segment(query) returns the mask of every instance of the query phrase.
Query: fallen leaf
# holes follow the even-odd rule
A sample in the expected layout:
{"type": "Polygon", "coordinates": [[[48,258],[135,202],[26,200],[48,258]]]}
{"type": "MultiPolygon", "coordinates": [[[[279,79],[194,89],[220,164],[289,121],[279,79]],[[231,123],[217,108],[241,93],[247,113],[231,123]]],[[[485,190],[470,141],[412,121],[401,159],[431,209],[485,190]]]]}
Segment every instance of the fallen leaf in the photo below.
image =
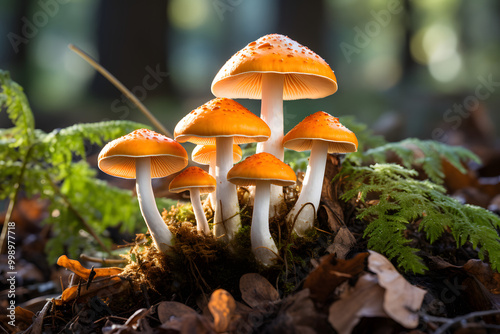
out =
{"type": "Polygon", "coordinates": [[[346,255],[350,252],[351,248],[355,245],[356,241],[355,237],[352,234],[348,229],[348,228],[344,226],[340,228],[335,236],[334,241],[326,250],[330,253],[335,254],[338,259],[345,259],[346,255]]]}
{"type": "Polygon", "coordinates": [[[323,256],[320,260],[319,266],[312,271],[307,277],[304,283],[304,288],[310,290],[312,299],[318,302],[326,302],[334,291],[340,284],[361,273],[365,266],[364,262],[369,253],[359,253],[354,258],[347,260],[337,259],[334,254],[323,256]]]}
{"type": "Polygon", "coordinates": [[[256,273],[249,273],[244,275],[240,278],[240,282],[239,286],[242,294],[242,299],[250,306],[254,308],[263,303],[270,302],[274,302],[279,300],[279,294],[275,288],[269,283],[269,281],[262,276],[256,273]]]}
{"type": "Polygon", "coordinates": [[[166,301],[159,303],[157,307],[157,311],[158,317],[161,323],[166,323],[173,320],[177,319],[181,319],[186,316],[190,314],[197,314],[197,312],[183,303],[172,301],[166,301]]]}
{"type": "Polygon", "coordinates": [[[377,276],[370,274],[363,274],[358,280],[354,288],[347,290],[341,295],[341,299],[330,306],[329,311],[328,321],[335,329],[340,334],[349,334],[357,324],[362,317],[387,317],[387,313],[384,311],[383,302],[385,291],[378,283],[377,276]]]}
{"type": "MultiPolygon", "coordinates": [[[[86,280],[88,279],[92,271],[92,269],[87,269],[81,265],[79,261],[69,259],[66,255],[61,255],[57,261],[58,265],[70,270],[80,277],[86,280]]],[[[97,268],[93,269],[95,273],[93,279],[102,277],[106,277],[120,274],[123,270],[122,268],[112,267],[106,268],[97,268]]]]}
{"type": "Polygon", "coordinates": [[[418,324],[418,310],[420,309],[426,291],[422,289],[412,285],[402,277],[389,260],[382,255],[373,251],[369,251],[368,264],[368,268],[377,275],[379,285],[385,289],[383,306],[387,314],[394,320],[406,328],[415,328],[418,324]]]}
{"type": "Polygon", "coordinates": [[[140,320],[144,318],[145,316],[149,314],[150,310],[143,308],[139,308],[141,309],[136,310],[127,320],[124,325],[127,326],[128,326],[134,329],[137,329],[139,321],[140,320]]]}
{"type": "Polygon", "coordinates": [[[206,317],[201,316],[197,314],[190,314],[184,318],[181,325],[180,334],[209,334],[216,333],[212,327],[212,326],[206,317]]]}
{"type": "Polygon", "coordinates": [[[19,306],[18,305],[15,309],[16,322],[24,322],[30,324],[31,324],[35,315],[32,311],[25,309],[19,306]]]}
{"type": "Polygon", "coordinates": [[[331,327],[328,323],[327,318],[325,314],[316,310],[314,303],[310,296],[310,289],[303,289],[296,293],[289,296],[283,301],[278,314],[283,313],[292,320],[291,321],[296,329],[295,333],[327,333],[331,331],[331,327]]]}
{"type": "Polygon", "coordinates": [[[471,259],[463,266],[464,270],[471,274],[476,278],[492,293],[497,295],[500,294],[500,273],[496,272],[493,272],[489,264],[477,259],[471,259]]]}
{"type": "Polygon", "coordinates": [[[213,292],[209,302],[208,307],[214,319],[214,327],[216,331],[220,333],[228,330],[230,323],[232,317],[236,308],[236,303],[234,299],[228,291],[222,289],[218,289],[213,292]]]}

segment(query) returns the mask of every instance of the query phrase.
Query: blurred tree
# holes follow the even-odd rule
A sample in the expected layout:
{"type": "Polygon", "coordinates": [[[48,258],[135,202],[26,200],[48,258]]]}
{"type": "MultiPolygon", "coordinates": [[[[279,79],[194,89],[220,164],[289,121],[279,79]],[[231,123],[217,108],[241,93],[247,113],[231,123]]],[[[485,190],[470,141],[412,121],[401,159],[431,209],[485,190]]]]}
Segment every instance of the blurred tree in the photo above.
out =
{"type": "MultiPolygon", "coordinates": [[[[167,73],[166,63],[168,55],[166,48],[168,36],[167,32],[168,26],[166,14],[166,0],[137,1],[127,0],[101,0],[97,15],[97,44],[99,55],[99,62],[125,85],[130,89],[136,86],[144,86],[145,77],[155,71],[162,79],[154,89],[148,91],[148,97],[156,95],[165,95],[170,89],[170,82],[167,76],[158,72],[167,73]]],[[[102,75],[96,75],[92,83],[91,89],[96,95],[107,96],[116,96],[116,90],[102,75]]]]}
{"type": "Polygon", "coordinates": [[[325,5],[323,0],[305,2],[299,1],[279,0],[278,3],[279,12],[277,28],[277,32],[281,34],[288,35],[293,39],[302,44],[308,47],[316,53],[320,55],[326,54],[323,36],[327,33],[325,23],[326,19],[325,14],[325,5]]]}

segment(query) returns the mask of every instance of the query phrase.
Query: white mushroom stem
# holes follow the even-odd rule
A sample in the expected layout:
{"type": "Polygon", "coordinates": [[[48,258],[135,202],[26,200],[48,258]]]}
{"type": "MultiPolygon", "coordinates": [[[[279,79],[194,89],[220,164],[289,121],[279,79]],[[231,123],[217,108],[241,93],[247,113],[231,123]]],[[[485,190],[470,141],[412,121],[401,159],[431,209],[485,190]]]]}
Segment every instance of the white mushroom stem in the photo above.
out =
{"type": "MultiPolygon", "coordinates": [[[[215,178],[216,178],[215,172],[216,168],[216,158],[215,153],[214,153],[210,155],[209,174],[215,178]]],[[[216,196],[216,191],[212,192],[208,195],[209,200],[212,210],[215,210],[216,196]]]]}
{"type": "Polygon", "coordinates": [[[194,187],[190,189],[190,197],[194,214],[196,219],[197,225],[197,230],[199,233],[210,234],[209,226],[201,203],[200,196],[200,190],[194,187]]]}
{"type": "Polygon", "coordinates": [[[151,163],[149,157],[136,158],[136,184],[137,196],[142,215],[149,230],[157,249],[162,252],[168,252],[172,243],[172,234],[160,214],[157,208],[151,182],[151,163]]]}
{"type": "Polygon", "coordinates": [[[251,227],[251,242],[252,250],[257,260],[261,263],[267,266],[274,264],[277,256],[278,251],[269,229],[269,211],[270,189],[271,184],[267,181],[258,181],[255,190],[255,197],[254,204],[251,227]]]}
{"type": "Polygon", "coordinates": [[[282,143],[283,135],[283,93],[284,75],[275,73],[262,73],[262,89],[261,112],[261,118],[264,120],[271,130],[271,135],[268,140],[257,144],[257,153],[266,152],[272,154],[283,162],[284,155],[284,151],[282,143]]]}
{"type": "Polygon", "coordinates": [[[295,220],[294,231],[298,236],[303,236],[307,230],[313,227],[316,212],[318,208],[320,200],[328,150],[328,142],[319,140],[315,140],[312,145],[311,152],[308,165],[304,179],[302,189],[298,199],[291,211],[288,214],[286,219],[289,223],[293,223],[295,220]],[[305,205],[306,205],[302,210],[300,209],[305,205]],[[299,216],[295,219],[297,215],[299,216]]]}
{"type": "MultiPolygon", "coordinates": [[[[283,117],[283,97],[284,75],[276,73],[262,73],[262,89],[261,112],[261,117],[271,129],[271,136],[267,141],[257,144],[257,153],[266,152],[272,154],[282,162],[284,159],[284,149],[282,144],[284,124],[283,117]]],[[[270,210],[270,217],[273,218],[279,214],[284,203],[283,191],[281,186],[271,185],[270,210]]]]}
{"type": "Polygon", "coordinates": [[[233,137],[216,137],[216,168],[215,172],[216,184],[216,193],[215,216],[214,234],[216,238],[220,238],[225,235],[225,239],[231,241],[236,233],[240,229],[241,225],[239,210],[239,206],[236,186],[227,180],[227,174],[233,163],[233,137]]]}

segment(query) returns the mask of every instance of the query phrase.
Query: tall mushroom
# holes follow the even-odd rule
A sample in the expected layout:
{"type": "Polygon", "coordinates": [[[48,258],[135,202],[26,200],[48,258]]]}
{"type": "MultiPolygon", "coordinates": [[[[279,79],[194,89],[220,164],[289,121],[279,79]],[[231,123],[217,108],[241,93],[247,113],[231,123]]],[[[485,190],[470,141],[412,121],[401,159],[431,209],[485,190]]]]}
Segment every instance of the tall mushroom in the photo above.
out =
{"type": "MultiPolygon", "coordinates": [[[[214,143],[210,145],[197,145],[193,150],[191,156],[193,161],[199,164],[205,165],[209,164],[209,174],[215,178],[216,152],[216,147],[214,143]]],[[[242,150],[239,146],[234,144],[233,147],[233,164],[241,160],[242,154],[242,150]]],[[[214,208],[215,210],[216,196],[215,192],[211,192],[209,195],[210,204],[213,210],[214,208]]]]}
{"type": "Polygon", "coordinates": [[[308,116],[285,135],[283,139],[283,143],[284,147],[298,151],[311,150],[309,161],[301,192],[297,201],[292,209],[288,214],[286,218],[289,223],[295,222],[294,226],[294,230],[299,236],[303,236],[306,230],[312,228],[317,210],[319,205],[323,181],[325,172],[327,153],[341,153],[356,152],[358,143],[355,134],[340,123],[337,118],[332,116],[324,112],[320,111],[308,116]],[[313,205],[306,205],[308,203],[313,205]]]}
{"type": "Polygon", "coordinates": [[[188,167],[174,178],[170,183],[169,188],[170,192],[179,193],[185,191],[190,191],[190,198],[197,225],[197,230],[199,233],[210,234],[210,230],[200,199],[200,194],[213,193],[216,187],[216,182],[214,178],[199,167],[188,167]]]}
{"type": "Polygon", "coordinates": [[[104,173],[123,178],[136,179],[136,188],[139,205],[143,216],[157,249],[163,252],[167,252],[172,243],[172,234],[163,220],[157,208],[151,183],[151,178],[158,178],[167,176],[183,169],[188,164],[188,155],[184,148],[177,142],[167,137],[147,129],[140,129],[107,143],[98,156],[98,166],[104,173]]]}
{"type": "Polygon", "coordinates": [[[229,181],[237,185],[244,186],[255,185],[255,195],[251,227],[251,241],[252,249],[258,261],[266,266],[274,264],[278,251],[269,229],[269,210],[270,190],[271,184],[283,186],[293,185],[296,181],[296,176],[294,171],[287,165],[269,153],[261,152],[248,157],[243,161],[235,165],[228,173],[227,177],[229,181]]]}
{"type": "Polygon", "coordinates": [[[182,143],[188,141],[197,144],[216,144],[216,166],[215,171],[217,184],[216,189],[216,199],[214,234],[217,239],[225,236],[230,242],[241,226],[239,211],[239,206],[236,187],[227,180],[227,173],[233,164],[233,143],[238,144],[266,141],[270,134],[270,130],[266,123],[238,103],[230,99],[222,98],[215,98],[187,114],[176,126],[174,132],[175,139],[182,143]]]}
{"type": "MultiPolygon", "coordinates": [[[[257,145],[257,152],[268,152],[283,161],[284,151],[282,146],[283,130],[283,100],[291,100],[308,98],[313,99],[326,97],[336,92],[337,88],[336,77],[328,64],[319,56],[312,51],[286,36],[274,34],[264,36],[249,44],[230,58],[218,72],[212,83],[212,91],[214,95],[219,97],[261,99],[261,118],[271,127],[271,136],[269,140],[257,145]]],[[[271,216],[278,215],[283,202],[283,192],[281,187],[273,186],[271,198],[271,216]]]]}

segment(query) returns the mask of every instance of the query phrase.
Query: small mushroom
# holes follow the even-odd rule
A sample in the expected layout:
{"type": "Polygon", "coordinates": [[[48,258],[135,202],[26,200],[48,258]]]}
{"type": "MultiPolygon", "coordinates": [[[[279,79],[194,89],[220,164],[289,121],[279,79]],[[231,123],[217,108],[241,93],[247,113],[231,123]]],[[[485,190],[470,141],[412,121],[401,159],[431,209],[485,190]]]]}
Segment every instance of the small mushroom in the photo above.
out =
{"type": "Polygon", "coordinates": [[[239,211],[239,206],[236,187],[227,181],[227,173],[233,164],[233,144],[239,144],[264,141],[270,137],[270,130],[266,123],[240,104],[230,99],[222,98],[215,98],[187,114],[176,126],[174,132],[175,139],[180,142],[188,141],[197,144],[216,144],[216,166],[215,171],[217,184],[216,189],[216,195],[217,201],[215,206],[214,233],[216,238],[223,238],[230,242],[241,226],[239,211]]]}
{"type": "MultiPolygon", "coordinates": [[[[216,148],[215,144],[207,145],[198,145],[193,149],[191,157],[193,161],[199,164],[205,165],[209,165],[209,173],[212,177],[216,177],[215,173],[216,167],[216,148]]],[[[239,146],[234,144],[233,147],[233,164],[241,160],[242,154],[242,150],[239,146]]],[[[209,199],[212,209],[215,209],[216,197],[216,193],[212,191],[209,195],[209,199]]]]}
{"type": "MultiPolygon", "coordinates": [[[[264,152],[270,153],[282,161],[284,157],[284,150],[282,146],[283,132],[283,100],[310,99],[322,98],[337,92],[337,81],[334,73],[326,61],[309,49],[286,36],[278,34],[271,34],[262,37],[248,45],[231,57],[219,71],[212,83],[212,93],[219,97],[261,99],[261,117],[269,126],[271,130],[271,136],[268,141],[257,144],[257,153],[264,152]]],[[[278,216],[284,203],[283,191],[281,187],[271,186],[271,217],[278,216]]]]}
{"type": "Polygon", "coordinates": [[[358,142],[354,133],[341,124],[337,118],[332,116],[324,112],[320,111],[308,116],[285,135],[283,139],[283,143],[284,147],[297,151],[311,150],[309,162],[304,179],[302,189],[298,199],[291,211],[288,214],[286,218],[289,223],[295,222],[294,227],[294,231],[298,236],[303,236],[305,231],[313,227],[316,212],[319,205],[325,170],[327,153],[342,153],[355,152],[357,149],[358,142]],[[302,207],[308,203],[313,204],[305,206],[302,210],[302,207]]]}
{"type": "Polygon", "coordinates": [[[261,263],[267,266],[274,264],[278,251],[269,229],[269,210],[270,190],[271,184],[282,186],[286,186],[293,185],[296,181],[296,177],[295,173],[289,166],[270,154],[262,152],[248,157],[243,161],[237,164],[229,171],[227,176],[228,180],[236,185],[245,186],[255,185],[255,195],[251,227],[251,240],[252,250],[257,260],[261,263]]]}
{"type": "Polygon", "coordinates": [[[214,178],[199,167],[188,167],[174,178],[169,185],[169,189],[171,192],[178,193],[185,191],[190,191],[190,197],[197,224],[197,230],[199,233],[210,234],[210,230],[200,199],[200,194],[213,193],[216,187],[216,182],[214,178]]]}
{"type": "Polygon", "coordinates": [[[167,252],[172,244],[172,234],[159,213],[155,200],[151,182],[151,178],[158,178],[167,176],[183,169],[188,164],[188,155],[184,148],[177,142],[167,137],[147,129],[139,129],[106,144],[99,154],[98,161],[98,167],[104,172],[113,176],[131,179],[136,178],[136,186],[137,196],[141,212],[147,225],[157,249],[163,252],[167,252]]]}

